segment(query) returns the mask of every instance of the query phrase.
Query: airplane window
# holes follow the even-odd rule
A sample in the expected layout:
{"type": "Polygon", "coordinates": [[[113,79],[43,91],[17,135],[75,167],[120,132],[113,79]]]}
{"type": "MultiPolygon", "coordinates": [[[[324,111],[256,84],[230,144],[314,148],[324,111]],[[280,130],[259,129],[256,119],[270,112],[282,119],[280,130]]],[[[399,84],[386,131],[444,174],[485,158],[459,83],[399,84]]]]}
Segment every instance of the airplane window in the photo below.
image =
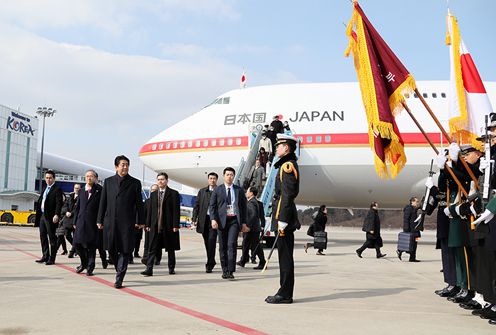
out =
{"type": "Polygon", "coordinates": [[[193,142],[191,141],[192,140],[188,141],[188,147],[192,147],[193,146],[193,142]]]}
{"type": "Polygon", "coordinates": [[[330,135],[326,135],[325,138],[325,142],[327,143],[331,142],[331,136],[330,135]]]}
{"type": "Polygon", "coordinates": [[[428,98],[428,94],[427,93],[423,93],[422,95],[424,98],[428,98]]]}
{"type": "Polygon", "coordinates": [[[159,145],[159,150],[162,150],[164,145],[165,144],[161,143],[159,145]]]}
{"type": "Polygon", "coordinates": [[[184,148],[185,146],[185,141],[181,141],[180,144],[180,148],[184,148]]]}
{"type": "Polygon", "coordinates": [[[445,93],[441,93],[441,97],[444,98],[446,98],[446,94],[445,93]]]}
{"type": "Polygon", "coordinates": [[[437,94],[436,93],[432,93],[432,97],[435,98],[437,98],[437,94]]]}
{"type": "Polygon", "coordinates": [[[311,137],[313,136],[307,136],[307,141],[308,143],[312,143],[313,138],[311,137]]]}
{"type": "Polygon", "coordinates": [[[242,143],[241,138],[236,138],[236,145],[239,145],[237,146],[241,145],[241,141],[242,143]]]}
{"type": "Polygon", "coordinates": [[[233,139],[231,138],[230,137],[227,141],[228,146],[232,146],[233,144],[233,139]]]}
{"type": "Polygon", "coordinates": [[[200,147],[201,143],[201,141],[200,140],[196,140],[195,145],[196,147],[200,147]]]}
{"type": "Polygon", "coordinates": [[[176,149],[178,145],[178,143],[177,142],[173,142],[173,148],[176,149]]]}
{"type": "Polygon", "coordinates": [[[321,143],[322,141],[322,137],[320,136],[316,136],[316,141],[317,143],[321,143]]]}
{"type": "Polygon", "coordinates": [[[157,146],[158,145],[154,144],[152,146],[152,150],[156,150],[157,146]]]}
{"type": "Polygon", "coordinates": [[[417,94],[415,92],[414,94],[414,98],[418,98],[417,94]]]}
{"type": "Polygon", "coordinates": [[[214,146],[218,145],[217,144],[217,143],[216,139],[212,139],[211,141],[211,145],[214,146]]]}
{"type": "Polygon", "coordinates": [[[168,142],[166,144],[166,149],[170,149],[171,144],[172,143],[168,142]]]}
{"type": "Polygon", "coordinates": [[[303,137],[299,136],[298,138],[300,143],[303,142],[303,137]]]}
{"type": "Polygon", "coordinates": [[[203,142],[203,146],[206,147],[208,147],[208,144],[209,142],[206,138],[203,142]]]}
{"type": "Polygon", "coordinates": [[[225,142],[225,140],[224,139],[220,139],[219,141],[219,145],[222,146],[224,146],[225,142]]]}
{"type": "Polygon", "coordinates": [[[406,93],[404,94],[405,98],[408,98],[406,99],[410,98],[410,94],[409,93],[406,93]]]}
{"type": "Polygon", "coordinates": [[[230,97],[224,97],[223,100],[223,104],[229,104],[230,102],[230,97]]]}

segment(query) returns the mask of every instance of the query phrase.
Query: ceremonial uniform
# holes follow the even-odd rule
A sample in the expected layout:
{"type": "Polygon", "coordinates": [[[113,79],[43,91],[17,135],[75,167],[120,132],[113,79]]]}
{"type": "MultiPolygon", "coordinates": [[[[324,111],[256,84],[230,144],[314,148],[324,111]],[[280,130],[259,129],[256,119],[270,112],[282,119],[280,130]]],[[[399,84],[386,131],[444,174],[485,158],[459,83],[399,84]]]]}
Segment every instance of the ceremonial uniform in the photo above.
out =
{"type": "Polygon", "coordinates": [[[296,139],[287,135],[279,134],[276,147],[281,144],[286,143],[292,148],[291,152],[281,157],[273,166],[279,170],[275,183],[275,188],[273,204],[272,231],[279,230],[279,237],[277,241],[277,247],[279,259],[280,275],[280,287],[276,295],[267,297],[266,302],[271,303],[292,303],[294,287],[294,261],[293,257],[294,243],[294,231],[300,228],[300,224],[298,220],[295,199],[299,192],[299,183],[300,179],[296,155],[294,153],[296,146],[296,139]],[[280,229],[283,224],[288,224],[285,228],[280,229]]]}

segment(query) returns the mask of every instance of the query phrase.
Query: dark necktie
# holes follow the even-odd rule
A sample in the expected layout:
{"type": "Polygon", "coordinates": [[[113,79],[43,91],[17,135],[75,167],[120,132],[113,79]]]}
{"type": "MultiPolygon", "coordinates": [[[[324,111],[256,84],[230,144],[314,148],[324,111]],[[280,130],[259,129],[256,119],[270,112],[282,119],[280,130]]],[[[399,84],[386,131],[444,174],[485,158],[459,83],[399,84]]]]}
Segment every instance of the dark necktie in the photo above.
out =
{"type": "Polygon", "coordinates": [[[230,206],[232,203],[231,193],[231,189],[229,186],[227,196],[227,204],[230,206]]]}
{"type": "Polygon", "coordinates": [[[164,194],[164,191],[160,191],[159,194],[159,199],[160,203],[162,203],[164,194]]]}

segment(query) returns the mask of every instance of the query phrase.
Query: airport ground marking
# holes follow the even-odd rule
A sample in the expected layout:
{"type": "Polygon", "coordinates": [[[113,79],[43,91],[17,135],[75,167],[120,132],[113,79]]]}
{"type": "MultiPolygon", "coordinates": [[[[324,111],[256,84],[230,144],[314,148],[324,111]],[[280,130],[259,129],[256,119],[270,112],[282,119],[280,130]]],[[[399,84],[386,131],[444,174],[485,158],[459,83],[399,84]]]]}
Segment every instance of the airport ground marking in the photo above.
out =
{"type": "MultiPolygon", "coordinates": [[[[162,306],[210,323],[247,335],[268,335],[266,333],[238,324],[204,313],[190,309],[156,297],[125,287],[123,287],[120,291],[162,306]]],[[[97,276],[87,276],[83,274],[77,274],[77,275],[94,281],[112,288],[113,290],[115,285],[111,282],[97,276]]],[[[35,259],[39,257],[34,254],[16,247],[12,246],[10,242],[6,241],[8,246],[12,249],[35,259]]],[[[73,273],[76,274],[76,270],[69,266],[58,263],[53,264],[60,268],[73,273]]],[[[33,242],[11,236],[9,237],[18,241],[33,242]]]]}

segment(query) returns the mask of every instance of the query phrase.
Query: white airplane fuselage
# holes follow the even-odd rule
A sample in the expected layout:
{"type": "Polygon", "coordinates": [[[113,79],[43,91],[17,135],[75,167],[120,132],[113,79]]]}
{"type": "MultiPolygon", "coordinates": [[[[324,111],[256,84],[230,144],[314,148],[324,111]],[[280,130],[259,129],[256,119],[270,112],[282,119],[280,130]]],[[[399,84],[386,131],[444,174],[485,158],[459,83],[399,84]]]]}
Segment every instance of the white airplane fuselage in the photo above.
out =
{"type": "MultiPolygon", "coordinates": [[[[319,205],[324,204],[331,207],[366,207],[373,201],[378,201],[382,207],[400,207],[405,205],[411,196],[422,196],[431,160],[435,155],[428,143],[405,111],[395,118],[405,144],[407,164],[395,180],[386,180],[379,178],[375,171],[373,154],[368,142],[367,124],[358,83],[320,83],[315,84],[293,84],[264,86],[234,90],[221,95],[212,104],[160,133],[148,141],[140,150],[140,157],[144,164],[155,171],[166,171],[171,179],[191,187],[200,188],[206,186],[207,174],[212,171],[218,173],[222,183],[222,171],[227,165],[237,168],[242,157],[247,157],[249,149],[248,135],[253,126],[269,124],[275,115],[281,115],[283,121],[288,121],[293,133],[302,139],[299,163],[300,171],[300,191],[297,204],[319,205]]],[[[425,99],[444,126],[448,131],[448,102],[449,82],[445,81],[416,82],[420,92],[428,95],[425,99]]],[[[420,100],[412,94],[405,100],[415,116],[438,148],[448,145],[434,122],[422,105],[420,100]]],[[[495,107],[496,82],[486,82],[485,87],[495,107]]]]}

